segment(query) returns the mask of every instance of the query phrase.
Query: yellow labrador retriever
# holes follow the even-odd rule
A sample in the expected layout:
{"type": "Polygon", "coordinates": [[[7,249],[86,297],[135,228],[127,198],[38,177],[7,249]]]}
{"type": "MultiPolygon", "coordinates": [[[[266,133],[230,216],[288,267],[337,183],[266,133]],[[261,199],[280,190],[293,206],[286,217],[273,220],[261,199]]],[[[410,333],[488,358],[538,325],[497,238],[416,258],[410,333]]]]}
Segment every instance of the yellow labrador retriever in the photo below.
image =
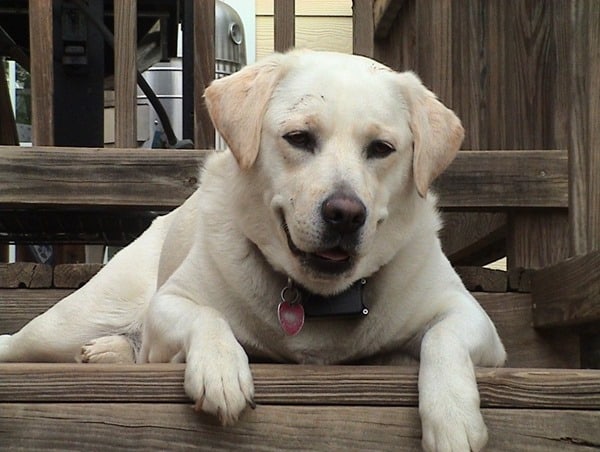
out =
{"type": "Polygon", "coordinates": [[[206,103],[215,126],[231,148],[207,160],[199,189],[180,208],[157,220],[140,238],[122,251],[90,282],[13,335],[0,336],[0,361],[164,362],[186,361],[185,389],[199,409],[217,415],[225,425],[233,423],[248,404],[253,405],[253,383],[247,357],[298,363],[349,363],[399,351],[420,361],[419,390],[424,449],[440,451],[481,450],[488,438],[481,414],[473,365],[498,366],[505,361],[505,351],[491,321],[463,285],[443,254],[437,235],[440,225],[430,184],[452,161],[464,136],[459,119],[427,90],[413,73],[398,73],[368,58],[331,53],[296,51],[286,54],[276,54],[212,84],[205,92],[206,103]]]}

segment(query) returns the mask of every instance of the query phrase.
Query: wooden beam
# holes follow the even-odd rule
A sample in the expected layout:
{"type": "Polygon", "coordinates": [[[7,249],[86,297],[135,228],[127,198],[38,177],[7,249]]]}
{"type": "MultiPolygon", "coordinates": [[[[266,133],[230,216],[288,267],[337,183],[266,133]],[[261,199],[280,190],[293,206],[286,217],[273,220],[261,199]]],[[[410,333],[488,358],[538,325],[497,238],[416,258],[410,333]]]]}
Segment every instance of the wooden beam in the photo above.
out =
{"type": "Polygon", "coordinates": [[[40,0],[29,3],[29,30],[33,30],[30,34],[31,88],[32,128],[32,142],[38,146],[52,146],[54,142],[54,123],[53,100],[54,87],[53,70],[53,0],[40,0]]]}
{"type": "Polygon", "coordinates": [[[566,151],[461,151],[450,166],[434,184],[440,196],[440,205],[446,208],[456,208],[460,210],[471,207],[502,208],[514,207],[525,208],[537,207],[564,208],[568,207],[568,167],[566,151]]]}
{"type": "Polygon", "coordinates": [[[536,271],[532,276],[533,318],[534,326],[540,328],[573,326],[600,322],[600,251],[595,251],[585,255],[574,257],[553,266],[536,271]]]}
{"type": "Polygon", "coordinates": [[[284,52],[294,47],[295,43],[295,0],[273,0],[274,6],[274,50],[278,52],[284,52]]]}
{"type": "MultiPolygon", "coordinates": [[[[79,206],[135,206],[141,209],[178,206],[196,188],[198,169],[210,151],[136,150],[80,148],[29,148],[25,151],[19,147],[0,146],[0,205],[4,208],[45,206],[55,208],[79,206]]],[[[488,210],[518,208],[566,208],[568,203],[567,184],[567,159],[565,151],[461,151],[454,162],[435,184],[440,207],[459,210],[472,209],[488,210]]]]}
{"type": "Polygon", "coordinates": [[[373,0],[353,0],[353,53],[359,55],[370,57],[374,57],[375,52],[374,37],[373,0]]]}
{"type": "Polygon", "coordinates": [[[42,206],[53,208],[63,208],[89,206],[102,207],[124,207],[148,209],[162,209],[175,207],[191,194],[197,185],[200,165],[211,151],[171,150],[80,148],[17,148],[0,146],[0,205],[3,209],[21,207],[38,208],[42,206]]]}
{"type": "Polygon", "coordinates": [[[214,50],[215,20],[215,1],[192,1],[193,11],[194,37],[194,148],[199,149],[215,149],[215,131],[203,99],[205,89],[215,77],[215,54],[214,50]]]}
{"type": "Polygon", "coordinates": [[[373,10],[374,22],[374,34],[376,39],[385,39],[388,35],[396,18],[397,15],[405,2],[405,0],[374,0],[373,10]]]}
{"type": "Polygon", "coordinates": [[[114,55],[115,71],[114,75],[115,83],[115,146],[121,148],[137,148],[137,64],[136,60],[137,48],[137,0],[115,0],[114,5],[114,24],[115,36],[114,55]]]}
{"type": "Polygon", "coordinates": [[[49,265],[30,262],[16,262],[7,264],[0,262],[0,288],[4,289],[9,288],[15,289],[18,288],[35,289],[52,287],[53,273],[53,268],[49,265]]]}
{"type": "MultiPolygon", "coordinates": [[[[600,84],[597,75],[600,70],[600,60],[597,55],[600,50],[600,10],[595,0],[582,0],[574,3],[570,9],[571,41],[569,50],[571,57],[568,76],[570,89],[566,90],[572,101],[570,112],[569,157],[570,168],[569,181],[570,204],[569,213],[570,255],[583,255],[600,249],[600,130],[597,126],[600,122],[600,84]]],[[[582,365],[600,368],[600,334],[582,335],[582,365]]]]}
{"type": "MultiPolygon", "coordinates": [[[[184,364],[100,365],[30,363],[11,364],[1,363],[0,368],[0,403],[30,402],[61,403],[82,401],[112,403],[190,403],[183,389],[184,364]]],[[[252,364],[257,403],[269,405],[344,405],[367,406],[417,406],[417,368],[402,366],[340,366],[252,364]]],[[[495,369],[480,368],[476,373],[481,395],[481,407],[508,408],[600,409],[600,371],[575,369],[557,370],[501,368],[495,369]]]]}

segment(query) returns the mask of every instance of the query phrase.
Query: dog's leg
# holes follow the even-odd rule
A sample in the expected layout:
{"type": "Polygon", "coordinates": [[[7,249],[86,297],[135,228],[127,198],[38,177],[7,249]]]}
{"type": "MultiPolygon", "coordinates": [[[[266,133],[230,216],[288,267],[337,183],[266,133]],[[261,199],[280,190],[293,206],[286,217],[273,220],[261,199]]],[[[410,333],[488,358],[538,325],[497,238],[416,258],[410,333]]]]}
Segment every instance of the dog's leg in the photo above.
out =
{"type": "Polygon", "coordinates": [[[442,451],[464,452],[481,450],[487,442],[487,430],[482,417],[479,404],[480,400],[475,377],[474,365],[502,365],[505,359],[504,350],[489,319],[483,313],[474,307],[449,313],[427,331],[423,338],[421,346],[419,380],[419,409],[421,417],[423,434],[423,448],[427,451],[443,452],[442,451]]]}
{"type": "Polygon", "coordinates": [[[216,309],[200,305],[179,295],[168,294],[161,291],[152,299],[145,318],[142,339],[141,362],[167,362],[180,359],[183,353],[186,361],[185,380],[185,391],[195,402],[196,409],[216,415],[224,425],[234,423],[248,404],[253,405],[254,388],[247,355],[235,337],[228,323],[216,309]]]}

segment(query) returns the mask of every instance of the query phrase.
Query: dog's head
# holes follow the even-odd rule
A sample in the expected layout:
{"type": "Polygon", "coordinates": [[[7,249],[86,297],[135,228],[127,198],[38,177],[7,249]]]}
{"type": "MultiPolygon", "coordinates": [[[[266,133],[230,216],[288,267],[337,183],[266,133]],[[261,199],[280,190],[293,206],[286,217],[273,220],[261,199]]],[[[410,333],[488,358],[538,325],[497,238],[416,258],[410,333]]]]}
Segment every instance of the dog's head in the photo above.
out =
{"type": "Polygon", "coordinates": [[[246,234],[260,249],[274,267],[314,292],[328,294],[343,290],[358,278],[367,276],[393,257],[410,228],[416,205],[423,202],[431,183],[452,161],[463,139],[463,129],[458,118],[429,92],[413,73],[398,73],[372,60],[362,57],[323,52],[295,51],[285,54],[276,54],[235,74],[216,81],[206,90],[205,96],[210,114],[217,129],[228,144],[244,175],[248,195],[260,200],[260,213],[248,212],[248,223],[243,226],[246,234]]]}

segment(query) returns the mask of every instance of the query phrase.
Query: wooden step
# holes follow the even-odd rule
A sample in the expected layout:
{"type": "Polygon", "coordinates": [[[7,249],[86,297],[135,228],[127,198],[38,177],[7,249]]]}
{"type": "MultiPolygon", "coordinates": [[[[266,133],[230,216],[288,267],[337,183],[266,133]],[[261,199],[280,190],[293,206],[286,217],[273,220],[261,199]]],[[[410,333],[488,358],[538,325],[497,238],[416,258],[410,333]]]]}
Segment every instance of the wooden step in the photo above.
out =
{"type": "MultiPolygon", "coordinates": [[[[257,409],[245,411],[237,426],[225,428],[219,426],[211,417],[195,413],[183,391],[183,365],[136,365],[126,366],[59,364],[0,364],[0,431],[2,435],[2,449],[121,449],[282,450],[420,450],[420,426],[417,404],[417,369],[391,366],[337,366],[251,365],[255,381],[257,409]]],[[[489,429],[490,440],[487,451],[582,451],[600,448],[600,371],[578,370],[504,369],[477,369],[477,375],[484,417],[489,429]]]]}

